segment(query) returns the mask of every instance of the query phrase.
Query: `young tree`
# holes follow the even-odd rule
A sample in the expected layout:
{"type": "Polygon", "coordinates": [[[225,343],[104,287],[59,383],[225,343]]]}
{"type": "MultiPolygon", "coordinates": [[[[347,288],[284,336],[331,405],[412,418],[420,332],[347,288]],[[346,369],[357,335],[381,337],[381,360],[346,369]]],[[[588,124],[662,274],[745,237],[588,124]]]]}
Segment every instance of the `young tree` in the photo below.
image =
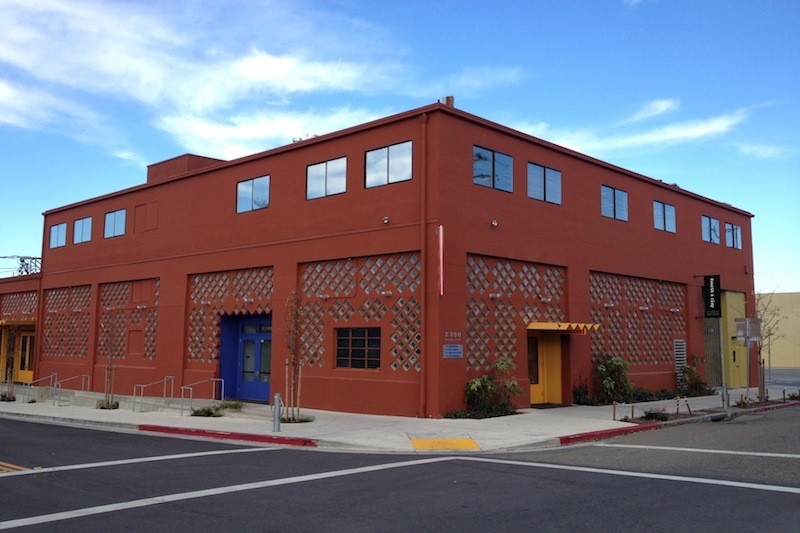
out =
{"type": "Polygon", "coordinates": [[[291,421],[295,421],[299,418],[300,400],[300,376],[302,363],[300,351],[300,330],[305,311],[305,307],[296,291],[292,291],[287,299],[285,309],[286,315],[286,344],[290,357],[287,361],[287,395],[286,404],[288,408],[286,418],[291,421]]]}
{"type": "Polygon", "coordinates": [[[756,316],[761,322],[761,339],[758,343],[759,362],[763,361],[762,356],[762,350],[765,345],[769,346],[772,340],[784,337],[784,334],[780,333],[779,327],[782,321],[788,317],[782,312],[781,306],[776,304],[774,300],[774,289],[771,293],[756,293],[756,316]]]}

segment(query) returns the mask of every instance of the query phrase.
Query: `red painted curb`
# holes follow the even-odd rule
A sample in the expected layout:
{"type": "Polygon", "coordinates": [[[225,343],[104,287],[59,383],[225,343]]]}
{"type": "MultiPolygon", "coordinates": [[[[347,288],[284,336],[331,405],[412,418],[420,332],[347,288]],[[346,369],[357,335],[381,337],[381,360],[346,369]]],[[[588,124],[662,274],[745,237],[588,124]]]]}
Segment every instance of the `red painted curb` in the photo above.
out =
{"type": "Polygon", "coordinates": [[[219,431],[152,425],[139,425],[140,431],[199,437],[220,439],[223,440],[233,440],[276,444],[309,447],[317,448],[317,441],[313,439],[297,437],[284,437],[269,435],[238,433],[219,431]]]}
{"type": "Polygon", "coordinates": [[[753,409],[754,412],[768,411],[773,410],[779,409],[787,407],[791,407],[800,405],[800,402],[794,400],[790,400],[783,403],[771,405],[766,406],[753,409]]]}
{"type": "Polygon", "coordinates": [[[661,428],[663,424],[657,423],[643,424],[634,426],[595,431],[559,437],[560,445],[566,445],[573,444],[608,438],[624,434],[651,430],[661,428]]]}

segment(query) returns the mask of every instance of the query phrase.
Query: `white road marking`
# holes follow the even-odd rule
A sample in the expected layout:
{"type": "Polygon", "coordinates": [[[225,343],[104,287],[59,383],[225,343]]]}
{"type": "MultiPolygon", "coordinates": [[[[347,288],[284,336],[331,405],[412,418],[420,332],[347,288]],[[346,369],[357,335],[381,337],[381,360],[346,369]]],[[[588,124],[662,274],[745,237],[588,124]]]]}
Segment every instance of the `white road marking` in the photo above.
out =
{"type": "Polygon", "coordinates": [[[695,453],[700,453],[760,457],[777,458],[800,459],[800,454],[760,452],[751,452],[731,450],[720,450],[696,448],[674,447],[639,445],[613,444],[606,443],[593,444],[599,447],[607,447],[666,451],[671,451],[695,453]]]}
{"type": "Polygon", "coordinates": [[[249,448],[189,453],[157,456],[89,463],[69,465],[53,467],[49,467],[6,473],[0,473],[0,479],[8,477],[24,475],[37,475],[45,473],[87,469],[132,464],[161,461],[219,455],[279,450],[275,448],[257,447],[259,448],[249,448]]]}
{"type": "Polygon", "coordinates": [[[465,461],[474,461],[558,470],[593,473],[626,477],[640,478],[693,483],[720,486],[796,494],[800,494],[800,487],[781,486],[713,479],[641,472],[637,472],[587,467],[539,463],[531,463],[519,461],[472,457],[465,457],[458,458],[465,461]]]}
{"type": "Polygon", "coordinates": [[[300,476],[242,484],[160,496],[81,509],[0,522],[0,529],[6,529],[53,522],[75,518],[100,514],[173,502],[231,493],[304,482],[365,473],[453,460],[453,457],[440,457],[425,459],[413,460],[395,463],[382,464],[300,476]]]}
{"type": "Polygon", "coordinates": [[[487,458],[462,456],[445,456],[346,469],[335,471],[304,475],[181,493],[177,493],[111,504],[0,522],[0,529],[6,529],[55,522],[70,519],[193,499],[232,493],[360,474],[442,462],[460,461],[479,462],[503,465],[619,476],[625,477],[694,483],[708,485],[795,494],[800,495],[800,487],[781,486],[713,479],[616,470],[587,467],[528,462],[487,458]]]}

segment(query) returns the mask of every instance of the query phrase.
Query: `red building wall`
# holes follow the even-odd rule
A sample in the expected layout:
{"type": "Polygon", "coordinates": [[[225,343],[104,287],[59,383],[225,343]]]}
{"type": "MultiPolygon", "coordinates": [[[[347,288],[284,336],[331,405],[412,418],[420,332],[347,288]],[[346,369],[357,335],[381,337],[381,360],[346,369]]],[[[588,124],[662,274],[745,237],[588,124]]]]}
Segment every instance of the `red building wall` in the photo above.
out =
{"type": "Polygon", "coordinates": [[[149,184],[45,213],[45,238],[53,224],[67,223],[67,246],[43,250],[42,297],[38,373],[92,374],[96,390],[110,354],[117,354],[117,393],[128,394],[134,386],[174,374],[179,385],[218,375],[221,315],[273,314],[273,390],[283,390],[287,327],[283,316],[287,298],[296,290],[309,310],[303,325],[303,406],[349,411],[434,416],[462,407],[465,381],[485,369],[498,354],[508,353],[518,359],[518,380],[527,383],[525,345],[529,321],[601,322],[601,332],[564,339],[562,396],[568,401],[578,377],[592,375],[592,352],[618,353],[632,362],[631,374],[639,384],[654,388],[675,388],[670,347],[672,337],[685,336],[691,354],[703,352],[701,275],[722,273],[723,289],[747,293],[748,317],[754,312],[750,214],[538,140],[439,104],[226,163],[201,158],[156,168],[149,184]],[[335,368],[333,331],[344,324],[381,326],[381,367],[376,371],[335,368]],[[411,140],[413,145],[413,179],[379,187],[365,188],[365,151],[411,140]],[[514,184],[511,193],[473,184],[472,152],[475,145],[513,156],[514,184]],[[306,201],[306,166],[347,156],[347,192],[306,201]],[[561,170],[563,197],[560,205],[533,200],[526,195],[527,162],[561,170]],[[742,251],[701,241],[700,215],[737,224],[744,230],[742,251]],[[269,208],[236,214],[237,182],[270,175],[269,208]],[[626,190],[629,202],[628,222],[601,217],[600,185],[626,190]],[[676,206],[677,233],[653,229],[653,200],[676,206]],[[127,210],[124,236],[103,239],[103,216],[116,209],[127,210]],[[92,216],[92,241],[72,245],[74,220],[92,216]],[[443,344],[463,342],[464,358],[443,358],[443,344]]]}

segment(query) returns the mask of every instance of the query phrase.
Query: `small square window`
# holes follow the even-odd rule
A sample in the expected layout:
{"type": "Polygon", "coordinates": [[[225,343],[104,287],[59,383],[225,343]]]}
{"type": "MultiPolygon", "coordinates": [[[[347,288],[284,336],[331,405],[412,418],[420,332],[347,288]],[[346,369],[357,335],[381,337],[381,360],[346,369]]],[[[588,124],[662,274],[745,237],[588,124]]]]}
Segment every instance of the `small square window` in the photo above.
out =
{"type": "Polygon", "coordinates": [[[76,220],[74,224],[73,243],[77,244],[91,241],[92,223],[92,217],[88,217],[76,220]]]}
{"type": "Polygon", "coordinates": [[[336,368],[364,369],[380,369],[380,328],[336,328],[336,368]]]}
{"type": "Polygon", "coordinates": [[[513,192],[513,159],[511,156],[477,146],[473,146],[473,182],[478,185],[489,187],[508,192],[513,192]]]}
{"type": "Polygon", "coordinates": [[[307,199],[314,199],[346,192],[346,157],[340,158],[308,166],[307,169],[307,199]]]}
{"type": "Polygon", "coordinates": [[[561,192],[562,188],[561,181],[561,172],[557,170],[545,167],[532,163],[528,163],[528,197],[535,199],[544,201],[555,204],[561,204],[562,198],[561,192]]]}
{"type": "Polygon", "coordinates": [[[732,248],[738,249],[742,249],[742,230],[740,226],[729,223],[725,223],[726,241],[726,246],[732,248]]]}
{"type": "Polygon", "coordinates": [[[672,205],[657,201],[653,201],[654,223],[654,228],[658,230],[672,233],[676,233],[676,216],[675,207],[672,205]]]}
{"type": "Polygon", "coordinates": [[[719,220],[714,218],[703,215],[701,218],[702,234],[702,240],[714,244],[720,244],[720,225],[719,220]]]}
{"type": "Polygon", "coordinates": [[[628,221],[628,192],[603,185],[601,188],[601,212],[604,217],[612,218],[623,221],[628,221]]]}
{"type": "Polygon", "coordinates": [[[61,224],[57,224],[50,227],[50,248],[54,248],[61,247],[65,246],[66,242],[66,238],[67,224],[62,222],[61,224]]]}
{"type": "Polygon", "coordinates": [[[412,141],[405,142],[366,152],[366,159],[365,186],[369,188],[405,181],[412,180],[412,141]]]}
{"type": "Polygon", "coordinates": [[[105,217],[104,238],[111,238],[124,235],[125,233],[126,209],[122,209],[110,213],[106,213],[105,217]]]}
{"type": "Polygon", "coordinates": [[[262,209],[269,207],[270,199],[270,176],[269,175],[240,182],[237,185],[237,213],[242,213],[262,209]]]}

